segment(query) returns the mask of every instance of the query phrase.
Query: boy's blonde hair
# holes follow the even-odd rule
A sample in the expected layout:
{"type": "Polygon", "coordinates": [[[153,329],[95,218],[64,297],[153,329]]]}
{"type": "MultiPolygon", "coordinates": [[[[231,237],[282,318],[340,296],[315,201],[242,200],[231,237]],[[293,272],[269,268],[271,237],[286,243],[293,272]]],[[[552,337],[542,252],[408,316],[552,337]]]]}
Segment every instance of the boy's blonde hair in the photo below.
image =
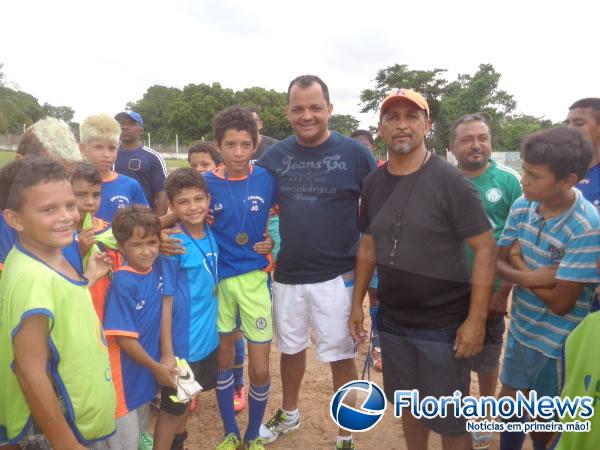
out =
{"type": "Polygon", "coordinates": [[[37,122],[27,128],[20,141],[17,149],[17,153],[23,156],[44,156],[61,159],[68,162],[77,162],[83,160],[74,136],[68,125],[64,121],[51,117],[37,121],[37,122]]]}
{"type": "Polygon", "coordinates": [[[80,135],[80,140],[81,144],[86,145],[91,141],[96,139],[103,140],[116,144],[118,144],[120,136],[121,130],[119,123],[113,118],[107,114],[102,113],[86,117],[80,125],[79,129],[80,135]]]}

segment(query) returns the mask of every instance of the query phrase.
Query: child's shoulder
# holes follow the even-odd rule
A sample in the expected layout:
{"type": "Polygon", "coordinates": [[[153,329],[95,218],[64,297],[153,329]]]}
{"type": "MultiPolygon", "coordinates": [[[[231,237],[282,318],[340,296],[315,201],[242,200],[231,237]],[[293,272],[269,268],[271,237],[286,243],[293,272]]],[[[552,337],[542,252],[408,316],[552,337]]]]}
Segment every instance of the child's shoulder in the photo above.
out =
{"type": "Polygon", "coordinates": [[[60,277],[58,273],[50,269],[47,265],[24,250],[17,244],[13,248],[7,256],[2,274],[2,281],[8,283],[13,283],[30,289],[34,289],[42,284],[50,282],[53,278],[60,277]]]}
{"type": "Polygon", "coordinates": [[[520,214],[521,215],[527,215],[536,210],[535,206],[535,202],[528,200],[522,195],[516,199],[513,203],[511,207],[511,214],[514,215],[520,214]]]}
{"type": "Polygon", "coordinates": [[[573,225],[583,232],[588,232],[592,230],[600,230],[600,215],[596,206],[585,198],[577,190],[578,200],[573,215],[574,223],[573,225]]]}

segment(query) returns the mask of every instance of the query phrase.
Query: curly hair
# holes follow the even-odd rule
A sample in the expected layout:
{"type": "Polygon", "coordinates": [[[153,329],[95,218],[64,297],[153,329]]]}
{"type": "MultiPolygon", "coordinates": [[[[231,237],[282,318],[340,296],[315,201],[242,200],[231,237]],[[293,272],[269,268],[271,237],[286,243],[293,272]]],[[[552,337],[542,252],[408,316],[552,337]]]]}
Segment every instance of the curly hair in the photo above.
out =
{"type": "Polygon", "coordinates": [[[149,208],[141,205],[133,205],[128,207],[118,209],[113,218],[112,227],[113,234],[118,243],[122,245],[131,238],[136,227],[140,227],[143,231],[143,238],[155,235],[159,235],[161,230],[160,220],[156,214],[149,208]]]}
{"type": "Polygon", "coordinates": [[[246,131],[251,135],[254,147],[256,147],[258,142],[258,131],[256,122],[250,110],[239,106],[232,106],[217,113],[213,121],[213,125],[215,142],[220,146],[227,130],[232,129],[239,131],[246,131]]]}
{"type": "Polygon", "coordinates": [[[182,168],[178,168],[169,174],[165,182],[165,191],[170,202],[173,202],[176,195],[184,189],[189,188],[197,188],[208,194],[208,188],[203,176],[197,171],[189,167],[182,168]]]}

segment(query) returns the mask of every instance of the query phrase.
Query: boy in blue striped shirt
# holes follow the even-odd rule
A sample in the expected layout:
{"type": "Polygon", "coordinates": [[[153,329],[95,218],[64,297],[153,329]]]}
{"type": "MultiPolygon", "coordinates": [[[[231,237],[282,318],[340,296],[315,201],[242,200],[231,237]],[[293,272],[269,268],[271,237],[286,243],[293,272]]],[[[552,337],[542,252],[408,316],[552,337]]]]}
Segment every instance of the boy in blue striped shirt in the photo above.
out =
{"type": "MultiPolygon", "coordinates": [[[[498,245],[499,249],[498,271],[500,276],[506,280],[517,284],[512,304],[510,329],[505,349],[504,361],[500,377],[502,384],[501,396],[515,396],[517,391],[537,390],[539,395],[558,396],[561,349],[567,336],[588,313],[594,293],[595,284],[600,281],[596,268],[596,261],[600,255],[600,220],[596,208],[574,187],[585,174],[592,158],[591,144],[578,133],[564,126],[538,132],[527,137],[522,143],[523,175],[521,181],[524,196],[514,202],[498,245]]],[[[517,433],[501,433],[501,450],[521,448],[525,436],[517,433]]],[[[534,449],[545,448],[546,435],[532,435],[534,449]]]]}

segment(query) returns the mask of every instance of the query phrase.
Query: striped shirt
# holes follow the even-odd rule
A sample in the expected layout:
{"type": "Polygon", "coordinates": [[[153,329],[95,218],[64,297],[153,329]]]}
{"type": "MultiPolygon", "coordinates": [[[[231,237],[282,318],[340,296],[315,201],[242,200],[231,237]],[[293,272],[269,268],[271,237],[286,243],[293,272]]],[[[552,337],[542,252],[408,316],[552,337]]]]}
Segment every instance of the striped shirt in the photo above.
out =
{"type": "Polygon", "coordinates": [[[529,290],[521,286],[517,286],[512,303],[510,331],[521,344],[540,352],[550,358],[559,359],[561,355],[561,348],[567,336],[588,313],[596,285],[600,280],[595,263],[600,256],[600,219],[596,208],[576,190],[576,200],[572,206],[561,215],[547,220],[537,212],[540,203],[520,198],[513,204],[502,235],[498,243],[499,246],[510,246],[515,240],[519,241],[524,260],[532,270],[547,266],[558,265],[556,279],[584,283],[584,289],[571,310],[564,316],[553,313],[546,304],[529,290]]]}

